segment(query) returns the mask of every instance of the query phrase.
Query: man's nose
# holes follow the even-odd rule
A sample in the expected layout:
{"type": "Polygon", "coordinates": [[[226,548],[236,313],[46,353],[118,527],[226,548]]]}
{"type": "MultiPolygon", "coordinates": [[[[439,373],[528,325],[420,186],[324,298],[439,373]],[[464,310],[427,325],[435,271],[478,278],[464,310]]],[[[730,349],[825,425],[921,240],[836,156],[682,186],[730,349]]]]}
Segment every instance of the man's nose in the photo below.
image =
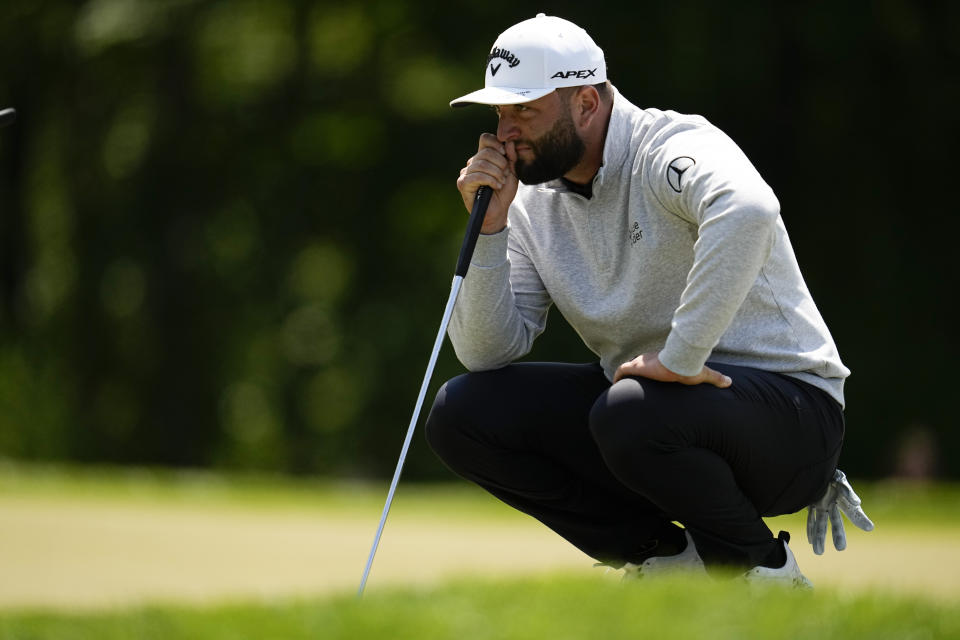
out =
{"type": "Polygon", "coordinates": [[[498,123],[497,134],[498,140],[503,143],[519,138],[520,132],[515,120],[509,116],[501,115],[498,123]]]}

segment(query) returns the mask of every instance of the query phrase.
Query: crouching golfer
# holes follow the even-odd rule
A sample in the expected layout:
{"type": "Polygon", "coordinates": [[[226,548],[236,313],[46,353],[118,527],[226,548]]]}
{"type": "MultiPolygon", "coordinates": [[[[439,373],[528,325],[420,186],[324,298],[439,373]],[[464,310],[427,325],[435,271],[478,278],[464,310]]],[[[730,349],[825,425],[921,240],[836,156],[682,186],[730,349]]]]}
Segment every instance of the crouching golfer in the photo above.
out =
{"type": "Polygon", "coordinates": [[[584,30],[565,20],[541,14],[503,31],[486,60],[485,87],[451,102],[494,105],[499,119],[496,134],[485,133],[456,183],[468,211],[480,185],[495,191],[448,331],[457,355],[470,372],[447,382],[436,397],[425,429],[430,445],[447,466],[511,506],[534,517],[596,560],[644,576],[668,570],[703,571],[715,566],[740,568],[749,579],[807,585],[782,532],[776,539],[760,517],[796,512],[811,503],[811,540],[821,553],[829,513],[836,544],[843,548],[840,508],[862,528],[872,528],[851,488],[836,469],[844,434],[843,383],[848,373],[801,275],[773,192],[735,143],[702,117],[635,107],[607,81],[604,55],[584,30]],[[515,363],[543,330],[553,304],[599,358],[599,364],[515,363]]]}

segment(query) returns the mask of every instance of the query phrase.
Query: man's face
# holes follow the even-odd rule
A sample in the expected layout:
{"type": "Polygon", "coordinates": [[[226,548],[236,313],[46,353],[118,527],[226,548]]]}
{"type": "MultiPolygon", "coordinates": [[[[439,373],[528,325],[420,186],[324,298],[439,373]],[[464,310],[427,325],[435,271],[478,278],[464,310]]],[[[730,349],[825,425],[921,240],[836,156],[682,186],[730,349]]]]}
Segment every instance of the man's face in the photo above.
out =
{"type": "Polygon", "coordinates": [[[515,170],[519,180],[526,184],[539,184],[559,178],[573,169],[583,157],[585,146],[577,131],[566,102],[556,91],[542,98],[523,104],[497,107],[499,117],[498,136],[502,142],[514,141],[517,154],[515,170]]]}

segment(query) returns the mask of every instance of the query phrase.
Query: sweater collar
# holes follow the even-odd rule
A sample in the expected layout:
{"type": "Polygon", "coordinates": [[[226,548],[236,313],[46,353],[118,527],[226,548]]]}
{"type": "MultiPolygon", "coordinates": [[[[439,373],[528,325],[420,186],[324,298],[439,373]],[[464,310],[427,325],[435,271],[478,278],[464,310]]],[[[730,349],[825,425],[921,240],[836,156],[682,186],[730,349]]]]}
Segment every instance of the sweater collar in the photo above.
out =
{"type": "Polygon", "coordinates": [[[599,190],[608,174],[619,175],[622,166],[628,155],[633,129],[632,116],[637,109],[613,87],[613,105],[604,144],[603,159],[602,164],[594,180],[594,191],[599,190]]]}
{"type": "MultiPolygon", "coordinates": [[[[632,115],[637,109],[613,87],[613,105],[604,144],[603,158],[601,166],[593,179],[592,191],[594,196],[600,191],[607,175],[611,173],[615,176],[620,174],[620,169],[628,155],[633,128],[632,115]]],[[[575,193],[561,178],[543,184],[538,187],[538,192],[557,193],[575,193]]]]}

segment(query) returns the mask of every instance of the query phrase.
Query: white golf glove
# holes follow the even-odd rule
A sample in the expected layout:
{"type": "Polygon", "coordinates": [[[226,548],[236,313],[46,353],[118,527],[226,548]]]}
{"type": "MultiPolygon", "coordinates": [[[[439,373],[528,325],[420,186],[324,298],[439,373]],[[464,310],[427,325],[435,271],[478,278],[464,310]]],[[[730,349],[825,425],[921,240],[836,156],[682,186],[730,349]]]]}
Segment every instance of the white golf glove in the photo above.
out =
{"type": "Polygon", "coordinates": [[[833,543],[839,552],[846,548],[846,539],[843,522],[840,513],[845,514],[855,526],[865,531],[873,531],[874,525],[861,508],[861,500],[854,491],[843,472],[837,469],[825,493],[819,500],[808,507],[807,528],[807,537],[813,548],[815,554],[820,555],[824,552],[825,540],[828,518],[831,526],[833,543]]]}

